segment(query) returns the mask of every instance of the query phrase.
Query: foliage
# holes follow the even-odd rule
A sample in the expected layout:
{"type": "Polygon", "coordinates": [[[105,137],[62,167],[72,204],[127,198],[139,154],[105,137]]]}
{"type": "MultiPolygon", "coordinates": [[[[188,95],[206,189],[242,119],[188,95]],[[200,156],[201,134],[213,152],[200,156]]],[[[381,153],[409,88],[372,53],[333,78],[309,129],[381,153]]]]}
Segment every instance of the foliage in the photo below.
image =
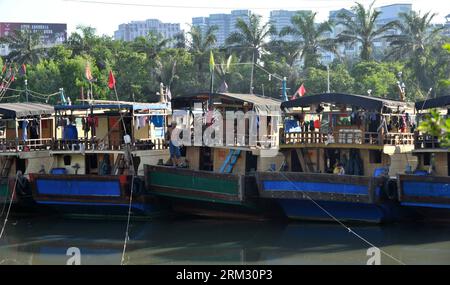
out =
{"type": "Polygon", "coordinates": [[[418,128],[421,132],[437,137],[442,146],[446,147],[450,147],[450,118],[445,118],[436,110],[431,110],[430,114],[427,114],[425,119],[421,122],[418,128]]]}

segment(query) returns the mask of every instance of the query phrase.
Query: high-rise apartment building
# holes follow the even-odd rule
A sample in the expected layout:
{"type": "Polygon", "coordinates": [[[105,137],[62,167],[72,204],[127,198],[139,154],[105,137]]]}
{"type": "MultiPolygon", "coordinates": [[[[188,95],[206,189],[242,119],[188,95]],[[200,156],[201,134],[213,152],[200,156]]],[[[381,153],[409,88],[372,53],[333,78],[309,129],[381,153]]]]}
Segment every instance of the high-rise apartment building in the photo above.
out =
{"type": "Polygon", "coordinates": [[[164,23],[159,20],[155,19],[150,19],[143,21],[133,21],[129,23],[126,23],[119,25],[118,30],[114,32],[114,37],[116,40],[133,41],[136,37],[143,36],[145,37],[150,32],[161,35],[166,39],[171,39],[182,32],[179,23],[164,23]]]}

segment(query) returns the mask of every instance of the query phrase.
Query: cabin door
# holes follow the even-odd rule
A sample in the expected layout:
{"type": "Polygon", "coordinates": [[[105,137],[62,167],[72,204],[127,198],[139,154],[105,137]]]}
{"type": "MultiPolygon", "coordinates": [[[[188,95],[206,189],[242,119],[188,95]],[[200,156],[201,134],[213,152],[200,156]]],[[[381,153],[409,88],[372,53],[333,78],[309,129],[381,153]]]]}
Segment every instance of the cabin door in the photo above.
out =
{"type": "Polygon", "coordinates": [[[23,173],[25,173],[26,169],[26,160],[24,159],[16,158],[16,174],[19,170],[23,173]]]}
{"type": "Polygon", "coordinates": [[[200,149],[199,156],[200,154],[199,166],[199,170],[209,171],[213,171],[213,149],[212,149],[208,147],[201,147],[200,149]]]}
{"type": "Polygon", "coordinates": [[[257,171],[257,156],[252,154],[252,152],[250,151],[246,151],[246,172],[257,171]]]}
{"type": "Polygon", "coordinates": [[[85,154],[85,160],[86,170],[86,174],[98,174],[98,155],[96,154],[85,154]]]}
{"type": "Polygon", "coordinates": [[[303,170],[298,156],[296,150],[291,150],[291,156],[290,154],[291,160],[291,171],[294,172],[303,172],[303,170]]]}
{"type": "Polygon", "coordinates": [[[119,116],[110,116],[112,117],[108,117],[108,136],[109,144],[114,147],[115,150],[120,144],[122,135],[121,129],[122,130],[123,129],[123,125],[121,121],[119,116]]]}
{"type": "Polygon", "coordinates": [[[338,149],[326,149],[324,159],[325,159],[324,164],[325,162],[325,172],[328,173],[333,173],[333,170],[337,163],[340,162],[341,156],[340,150],[338,149]]]}

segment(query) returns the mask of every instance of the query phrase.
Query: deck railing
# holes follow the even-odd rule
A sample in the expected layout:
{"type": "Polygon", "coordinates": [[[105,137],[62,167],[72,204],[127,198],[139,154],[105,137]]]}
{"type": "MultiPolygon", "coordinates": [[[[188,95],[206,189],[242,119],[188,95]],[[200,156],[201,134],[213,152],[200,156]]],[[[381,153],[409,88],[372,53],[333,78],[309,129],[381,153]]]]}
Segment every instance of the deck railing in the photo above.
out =
{"type": "Polygon", "coordinates": [[[5,152],[14,152],[29,151],[46,150],[50,150],[52,145],[53,139],[49,138],[44,138],[42,139],[29,139],[25,141],[21,140],[0,139],[0,152],[4,153],[5,152]]]}
{"type": "Polygon", "coordinates": [[[437,137],[426,134],[415,135],[415,149],[428,149],[441,148],[441,145],[437,137]]]}
{"type": "MultiPolygon", "coordinates": [[[[124,140],[110,140],[100,141],[89,139],[65,140],[59,139],[54,142],[52,150],[57,151],[96,151],[119,151],[124,150],[125,146],[124,140]]],[[[168,147],[163,139],[141,139],[135,141],[131,143],[131,150],[158,150],[165,149],[168,147]]]]}
{"type": "MultiPolygon", "coordinates": [[[[119,151],[124,149],[125,145],[123,140],[117,141],[112,140],[104,141],[100,141],[89,139],[66,140],[60,139],[57,140],[49,138],[44,139],[30,139],[23,141],[0,139],[0,153],[6,153],[34,151],[42,150],[63,151],[80,151],[87,150],[91,151],[95,150],[114,151],[119,151]]],[[[159,150],[166,149],[167,145],[164,139],[140,139],[131,143],[131,150],[159,150]]]]}
{"type": "Polygon", "coordinates": [[[414,135],[411,133],[389,133],[382,135],[376,132],[362,132],[361,130],[347,129],[349,130],[342,129],[342,130],[328,134],[317,132],[293,132],[285,133],[284,137],[285,141],[281,144],[293,145],[310,144],[352,144],[375,145],[410,145],[414,144],[414,135]]]}

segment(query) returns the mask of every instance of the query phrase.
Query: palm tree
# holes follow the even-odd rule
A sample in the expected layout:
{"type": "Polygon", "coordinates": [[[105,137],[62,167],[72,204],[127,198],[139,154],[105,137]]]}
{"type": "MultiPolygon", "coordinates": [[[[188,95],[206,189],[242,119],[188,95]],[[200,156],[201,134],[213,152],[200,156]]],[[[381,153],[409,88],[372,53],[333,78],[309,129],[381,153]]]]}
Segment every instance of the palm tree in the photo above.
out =
{"type": "Polygon", "coordinates": [[[297,59],[300,57],[302,50],[299,46],[298,42],[278,40],[274,40],[269,43],[268,49],[270,53],[274,56],[275,60],[283,60],[289,67],[293,67],[297,59]]]}
{"type": "Polygon", "coordinates": [[[219,64],[216,64],[215,69],[217,73],[219,80],[221,80],[221,84],[219,88],[218,92],[228,92],[228,87],[229,89],[228,82],[229,84],[232,78],[236,78],[240,80],[242,80],[242,76],[234,67],[234,63],[236,63],[236,57],[234,57],[231,54],[228,58],[220,56],[219,56],[218,60],[219,64]]]}
{"type": "Polygon", "coordinates": [[[155,59],[158,54],[167,46],[170,41],[169,39],[165,39],[160,35],[158,35],[150,31],[146,37],[138,37],[133,41],[131,45],[135,51],[146,54],[147,59],[155,59]]]}
{"type": "MultiPolygon", "coordinates": [[[[269,21],[263,25],[261,19],[261,15],[251,14],[247,22],[240,18],[237,20],[236,25],[237,31],[230,34],[226,41],[227,44],[234,49],[239,49],[240,51],[251,55],[252,62],[254,65],[261,56],[267,49],[268,45],[267,40],[269,36],[274,34],[275,30],[269,21]]],[[[252,66],[250,88],[250,93],[252,93],[254,71],[253,64],[252,66]]]]}
{"type": "Polygon", "coordinates": [[[0,38],[0,43],[8,45],[8,46],[11,51],[6,58],[9,62],[14,62],[20,65],[23,64],[37,64],[45,53],[45,49],[42,44],[41,38],[41,34],[26,30],[23,31],[17,30],[13,33],[1,39],[0,38]]]}
{"type": "Polygon", "coordinates": [[[292,35],[297,38],[297,42],[298,52],[303,60],[305,67],[313,67],[319,65],[319,51],[335,51],[335,46],[334,41],[329,38],[326,38],[326,33],[331,33],[332,29],[331,23],[327,21],[319,24],[314,23],[317,13],[302,13],[300,12],[293,16],[291,20],[293,26],[288,26],[282,29],[279,36],[292,35]]]}
{"type": "Polygon", "coordinates": [[[84,54],[90,54],[93,48],[96,44],[98,42],[98,38],[95,34],[97,29],[87,26],[83,26],[81,25],[76,27],[76,32],[72,33],[68,39],[66,44],[68,48],[72,49],[72,55],[74,56],[84,54]]]}
{"type": "Polygon", "coordinates": [[[213,26],[209,26],[207,30],[203,31],[200,26],[192,26],[190,31],[187,33],[190,38],[187,42],[188,50],[193,54],[195,63],[198,67],[198,71],[200,72],[203,70],[203,66],[208,62],[209,51],[213,48],[216,43],[217,39],[216,40],[215,32],[219,29],[214,24],[213,26]]]}
{"type": "Polygon", "coordinates": [[[394,26],[400,31],[400,34],[386,36],[385,38],[390,42],[391,50],[388,55],[399,59],[406,57],[413,57],[423,56],[426,46],[432,43],[436,35],[445,27],[442,27],[431,29],[431,21],[437,15],[434,13],[428,12],[423,15],[412,10],[410,13],[399,13],[400,20],[396,22],[394,26]]]}
{"type": "Polygon", "coordinates": [[[372,9],[375,1],[370,4],[367,11],[361,3],[356,3],[356,6],[352,7],[354,15],[350,15],[345,13],[341,13],[337,15],[338,20],[337,23],[344,26],[346,29],[337,36],[337,43],[349,43],[353,45],[360,43],[362,47],[360,57],[363,60],[370,60],[372,57],[374,42],[382,38],[384,33],[393,27],[395,22],[390,22],[385,24],[380,27],[377,27],[376,22],[382,12],[372,9]]]}

